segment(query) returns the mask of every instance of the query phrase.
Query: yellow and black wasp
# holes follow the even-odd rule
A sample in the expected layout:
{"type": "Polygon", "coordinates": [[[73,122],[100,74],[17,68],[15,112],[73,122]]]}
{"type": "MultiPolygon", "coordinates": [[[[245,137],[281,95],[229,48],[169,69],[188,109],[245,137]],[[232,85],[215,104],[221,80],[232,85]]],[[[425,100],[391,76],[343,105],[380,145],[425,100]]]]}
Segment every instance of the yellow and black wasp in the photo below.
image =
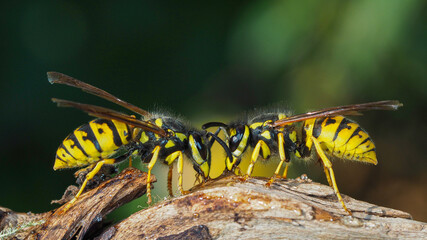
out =
{"type": "MultiPolygon", "coordinates": [[[[148,164],[147,194],[149,204],[151,200],[151,193],[150,189],[151,171],[158,159],[163,159],[165,164],[171,165],[176,159],[179,177],[178,182],[178,189],[184,194],[182,183],[183,175],[183,159],[185,155],[192,160],[193,166],[197,173],[204,180],[208,180],[211,162],[211,147],[215,140],[224,148],[228,156],[232,156],[225,143],[214,134],[204,131],[193,129],[175,118],[151,113],[124,101],[103,90],[63,74],[55,72],[47,72],[49,83],[63,84],[82,89],[84,91],[117,104],[140,115],[142,119],[138,119],[133,116],[102,107],[53,98],[52,101],[61,107],[73,107],[81,110],[97,118],[77,128],[63,140],[56,153],[54,170],[66,168],[89,166],[83,170],[90,170],[79,191],[70,203],[71,205],[81,195],[87,184],[96,174],[104,164],[113,164],[124,160],[134,155],[141,157],[142,161],[148,164]]],[[[168,187],[172,186],[169,179],[168,187]]]]}
{"type": "Polygon", "coordinates": [[[344,203],[338,189],[331,163],[327,156],[356,161],[377,164],[377,160],[374,143],[366,132],[358,124],[341,115],[360,115],[360,111],[373,110],[397,110],[402,104],[397,101],[390,100],[336,107],[292,116],[282,113],[267,113],[229,124],[218,122],[205,123],[202,128],[218,127],[226,133],[226,142],[233,156],[226,158],[226,169],[234,172],[237,168],[244,153],[248,152],[248,146],[253,148],[251,160],[245,175],[245,179],[251,176],[255,164],[260,154],[263,159],[268,159],[273,155],[278,155],[281,160],[269,182],[268,187],[278,177],[283,164],[286,164],[281,178],[286,178],[291,154],[299,158],[308,159],[312,155],[313,145],[317,156],[322,164],[329,184],[334,190],[345,211],[352,215],[344,203]]]}

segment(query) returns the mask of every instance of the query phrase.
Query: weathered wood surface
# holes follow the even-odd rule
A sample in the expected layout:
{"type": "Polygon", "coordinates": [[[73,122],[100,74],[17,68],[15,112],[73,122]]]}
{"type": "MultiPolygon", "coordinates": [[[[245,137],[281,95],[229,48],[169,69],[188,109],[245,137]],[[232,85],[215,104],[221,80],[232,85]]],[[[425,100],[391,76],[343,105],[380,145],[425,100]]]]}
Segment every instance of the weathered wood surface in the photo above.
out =
{"type": "MultiPolygon", "coordinates": [[[[75,235],[77,239],[82,239],[91,232],[95,231],[103,227],[102,224],[103,217],[115,209],[128,202],[145,194],[146,190],[146,174],[135,168],[128,168],[123,171],[114,178],[102,183],[97,187],[85,193],[66,211],[64,211],[64,206],[50,212],[41,214],[32,214],[14,213],[10,211],[0,219],[0,230],[6,233],[5,228],[21,227],[24,222],[39,222],[37,225],[23,229],[10,237],[12,239],[72,239],[75,235]]],[[[151,179],[155,182],[155,177],[151,179]]]]}
{"type": "Polygon", "coordinates": [[[427,231],[426,224],[412,220],[408,213],[374,205],[343,196],[347,206],[353,213],[355,217],[349,217],[336,199],[335,194],[330,187],[309,181],[293,180],[284,181],[279,180],[269,188],[265,187],[266,180],[252,179],[242,183],[237,177],[227,177],[207,184],[198,190],[190,194],[162,202],[157,205],[134,214],[123,221],[107,229],[98,239],[175,239],[179,236],[194,236],[186,239],[356,239],[402,239],[406,238],[421,239],[427,239],[427,231]]]}
{"type": "Polygon", "coordinates": [[[379,239],[427,239],[426,223],[413,221],[408,213],[374,205],[343,195],[346,205],[353,213],[354,217],[349,217],[337,200],[334,192],[330,187],[306,180],[278,180],[269,188],[265,187],[266,179],[253,179],[243,182],[237,177],[231,176],[211,181],[192,190],[190,194],[166,200],[132,215],[121,222],[110,226],[103,226],[101,221],[97,226],[92,225],[115,207],[116,201],[122,203],[125,197],[127,201],[145,193],[145,175],[141,173],[129,175],[125,170],[121,174],[82,196],[78,203],[91,201],[95,204],[84,210],[76,206],[72,208],[66,213],[69,217],[48,212],[43,216],[46,220],[44,224],[34,227],[24,235],[15,235],[19,240],[23,236],[29,239],[69,239],[73,235],[78,234],[78,239],[238,239],[379,239]],[[120,185],[102,198],[97,194],[89,194],[104,186],[106,187],[120,185]],[[110,193],[112,199],[103,203],[110,193]],[[132,185],[142,185],[136,188],[132,185]]]}

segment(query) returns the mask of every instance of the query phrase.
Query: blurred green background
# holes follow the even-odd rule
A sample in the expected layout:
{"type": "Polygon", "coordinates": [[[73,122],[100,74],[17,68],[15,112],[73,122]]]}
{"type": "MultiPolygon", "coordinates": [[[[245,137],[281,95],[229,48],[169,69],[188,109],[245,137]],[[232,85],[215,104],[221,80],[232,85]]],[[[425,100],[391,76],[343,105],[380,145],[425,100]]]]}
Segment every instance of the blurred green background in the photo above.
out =
{"type": "MultiPolygon", "coordinates": [[[[73,170],[54,172],[52,168],[56,148],[71,131],[92,118],[76,110],[57,108],[49,99],[56,97],[117,108],[112,104],[69,87],[48,84],[46,71],[58,71],[95,85],[145,109],[152,111],[165,109],[190,121],[197,127],[208,121],[230,121],[246,111],[274,106],[300,113],[326,107],[396,98],[405,104],[398,112],[367,112],[364,116],[353,118],[366,129],[377,144],[378,166],[350,162],[334,161],[334,167],[338,185],[342,193],[376,204],[407,211],[417,220],[427,221],[427,161],[425,152],[427,89],[427,2],[415,0],[399,1],[312,1],[192,1],[186,2],[160,1],[26,1],[4,2],[0,3],[1,35],[0,108],[1,116],[0,205],[21,212],[43,212],[55,208],[49,201],[60,198],[67,186],[74,183],[73,170]]],[[[316,181],[326,183],[322,168],[318,164],[299,162],[290,167],[290,177],[297,177],[304,173],[316,181]]],[[[156,199],[165,197],[167,168],[158,163],[155,173],[160,181],[155,186],[156,199]]],[[[130,204],[114,216],[122,217],[145,206],[144,198],[130,204]]],[[[222,163],[224,155],[218,151],[216,160],[222,163]]],[[[185,171],[190,177],[195,174],[191,168],[185,171]]],[[[268,169],[260,163],[254,169],[268,169]]]]}

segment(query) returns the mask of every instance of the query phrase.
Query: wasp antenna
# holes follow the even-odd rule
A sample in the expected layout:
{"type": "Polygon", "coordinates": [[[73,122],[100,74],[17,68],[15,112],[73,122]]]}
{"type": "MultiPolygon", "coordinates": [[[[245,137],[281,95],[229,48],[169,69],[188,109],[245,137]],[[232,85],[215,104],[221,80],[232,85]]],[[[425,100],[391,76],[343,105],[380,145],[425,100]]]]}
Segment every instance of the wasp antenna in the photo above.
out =
{"type": "Polygon", "coordinates": [[[216,127],[223,127],[227,128],[228,126],[227,124],[220,122],[210,122],[206,123],[202,125],[202,129],[206,130],[207,128],[216,127]]]}
{"type": "MultiPolygon", "coordinates": [[[[216,139],[212,138],[211,139],[209,142],[208,147],[211,148],[215,140],[216,139]]],[[[216,132],[214,134],[215,136],[219,136],[218,135],[221,130],[221,128],[218,128],[216,132]]],[[[207,134],[208,135],[212,134],[210,132],[206,132],[207,134]]]]}
{"type": "MultiPolygon", "coordinates": [[[[216,134],[211,133],[212,132],[207,132],[207,135],[212,137],[213,139],[214,140],[215,140],[222,146],[226,153],[229,159],[233,159],[233,158],[232,154],[230,150],[224,141],[220,139],[217,135],[219,131],[218,130],[216,134]]],[[[213,142],[212,140],[209,144],[209,149],[212,146],[213,142]]]]}
{"type": "Polygon", "coordinates": [[[74,78],[61,73],[55,72],[47,72],[48,81],[52,84],[57,83],[62,84],[81,89],[83,91],[101,98],[119,105],[141,115],[146,117],[150,117],[151,115],[150,113],[136,106],[118,98],[115,96],[101,89],[87,83],[81,81],[74,78]]]}

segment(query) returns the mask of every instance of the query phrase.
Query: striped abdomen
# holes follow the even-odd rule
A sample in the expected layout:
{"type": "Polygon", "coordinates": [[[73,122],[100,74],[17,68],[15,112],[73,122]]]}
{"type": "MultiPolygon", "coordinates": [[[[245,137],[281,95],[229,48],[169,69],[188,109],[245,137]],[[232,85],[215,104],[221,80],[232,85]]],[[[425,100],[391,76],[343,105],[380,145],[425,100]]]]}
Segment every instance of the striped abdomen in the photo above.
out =
{"type": "Polygon", "coordinates": [[[54,169],[77,167],[88,165],[109,157],[113,154],[123,145],[128,144],[131,138],[129,131],[129,127],[124,123],[113,120],[95,119],[86,124],[81,126],[75,130],[62,142],[57,151],[55,160],[54,169]]]}
{"type": "Polygon", "coordinates": [[[339,158],[351,160],[367,162],[377,164],[377,160],[375,150],[375,145],[367,133],[356,123],[342,116],[337,116],[333,117],[311,119],[304,122],[303,135],[307,148],[310,149],[312,145],[311,136],[317,139],[321,145],[323,150],[328,154],[339,158]]]}

